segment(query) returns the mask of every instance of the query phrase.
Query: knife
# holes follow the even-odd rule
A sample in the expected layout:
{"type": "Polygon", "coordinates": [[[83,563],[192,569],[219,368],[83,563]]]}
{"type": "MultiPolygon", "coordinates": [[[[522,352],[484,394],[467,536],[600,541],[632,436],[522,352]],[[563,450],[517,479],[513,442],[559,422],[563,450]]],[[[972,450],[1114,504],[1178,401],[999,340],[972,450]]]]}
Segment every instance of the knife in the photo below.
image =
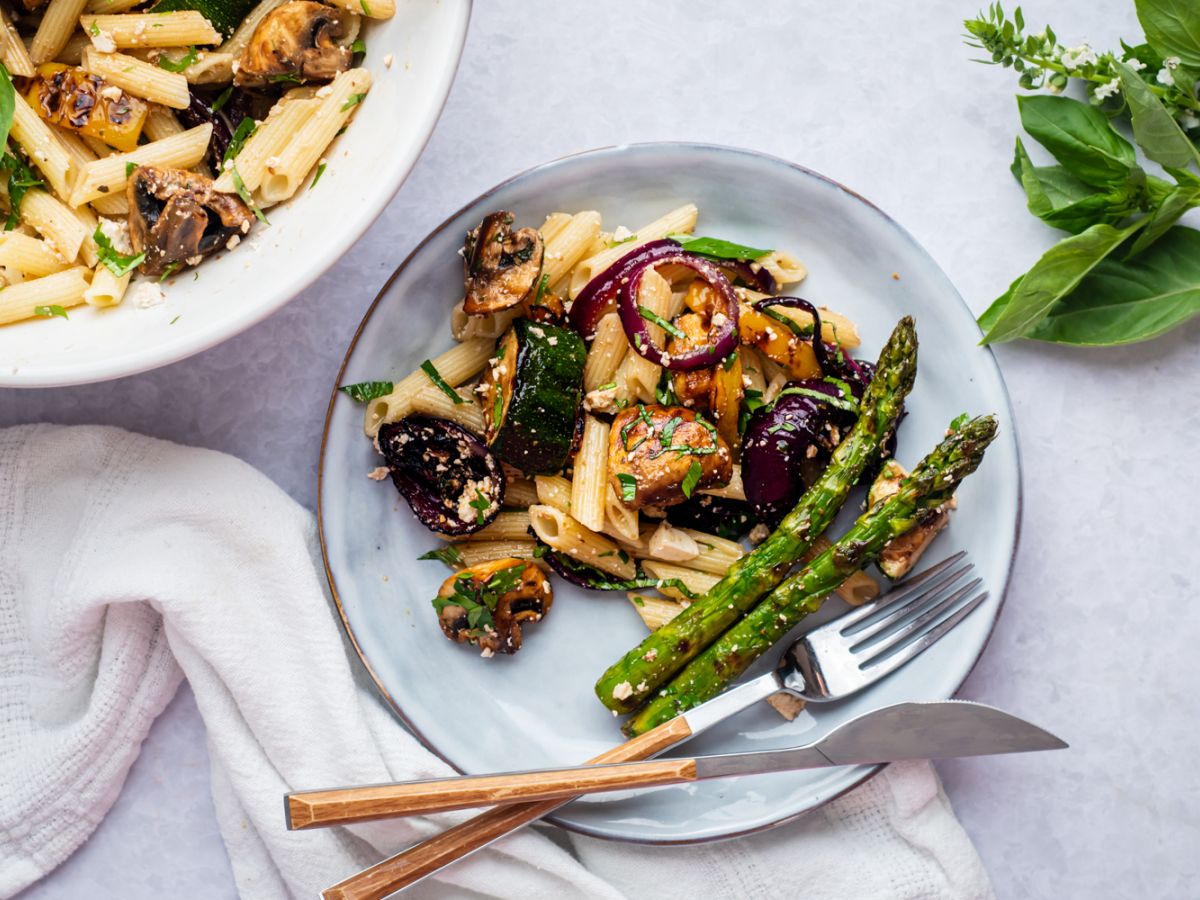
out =
{"type": "Polygon", "coordinates": [[[292,793],[287,798],[289,818],[295,828],[315,827],[332,820],[341,823],[531,801],[549,800],[599,792],[662,786],[717,778],[915,759],[940,759],[1060,749],[1068,747],[1061,739],[1031,723],[983,703],[952,701],[906,702],[874,710],[847,721],[815,743],[795,748],[697,757],[457,777],[322,791],[292,793]]]}

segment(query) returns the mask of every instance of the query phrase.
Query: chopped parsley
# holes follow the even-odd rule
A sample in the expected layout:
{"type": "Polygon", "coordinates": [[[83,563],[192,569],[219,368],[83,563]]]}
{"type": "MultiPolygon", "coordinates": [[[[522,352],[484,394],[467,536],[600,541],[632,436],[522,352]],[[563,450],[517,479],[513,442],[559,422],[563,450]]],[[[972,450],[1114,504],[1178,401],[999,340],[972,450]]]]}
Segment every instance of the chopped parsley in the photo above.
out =
{"type": "Polygon", "coordinates": [[[354,40],[350,47],[353,54],[360,54],[365,56],[366,52],[366,46],[364,41],[360,38],[354,40]]]}
{"type": "Polygon", "coordinates": [[[539,305],[548,288],[550,275],[548,273],[544,273],[540,278],[535,297],[534,304],[539,305]]]}
{"type": "Polygon", "coordinates": [[[368,402],[391,393],[394,388],[393,382],[387,381],[370,381],[340,386],[338,389],[356,402],[368,402]]]}
{"type": "Polygon", "coordinates": [[[677,338],[686,339],[685,333],[672,323],[657,314],[645,306],[639,305],[638,310],[641,317],[645,320],[662,328],[669,334],[677,338]]]}
{"type": "Polygon", "coordinates": [[[197,49],[194,45],[187,48],[187,53],[176,61],[165,55],[159,57],[157,61],[158,67],[174,73],[181,73],[197,62],[198,56],[197,49]]]}
{"type": "Polygon", "coordinates": [[[482,525],[485,521],[486,517],[486,513],[492,504],[488,497],[478,487],[476,490],[476,497],[467,504],[472,508],[476,510],[476,523],[482,525]]]}
{"type": "Polygon", "coordinates": [[[678,399],[673,389],[673,376],[672,371],[664,367],[660,375],[655,391],[655,398],[658,403],[665,406],[674,406],[679,405],[678,399]]]}
{"type": "Polygon", "coordinates": [[[14,118],[16,101],[15,97],[16,91],[7,69],[0,62],[0,150],[6,148],[8,138],[14,118]]]}
{"type": "Polygon", "coordinates": [[[325,162],[320,162],[317,167],[315,175],[310,185],[310,190],[315,187],[328,166],[325,162]]]}
{"type": "Polygon", "coordinates": [[[234,89],[232,85],[230,85],[220,94],[212,104],[211,108],[214,113],[217,112],[227,104],[231,97],[234,89]]]}
{"type": "Polygon", "coordinates": [[[145,260],[146,252],[134,255],[123,254],[115,249],[107,236],[98,225],[92,236],[97,246],[99,259],[112,274],[119,278],[128,274],[145,260]]]}
{"type": "Polygon", "coordinates": [[[230,168],[231,174],[235,189],[239,197],[251,210],[257,219],[265,225],[270,224],[265,215],[259,206],[253,202],[253,198],[247,189],[235,165],[230,168]]]}
{"type": "Polygon", "coordinates": [[[465,402],[461,396],[444,380],[431,360],[426,359],[420,366],[421,371],[428,377],[430,381],[453,401],[455,405],[460,405],[465,402]]]}
{"type": "Polygon", "coordinates": [[[614,381],[598,386],[595,390],[598,391],[604,391],[617,388],[617,383],[614,381]]]}
{"type": "Polygon", "coordinates": [[[165,267],[158,280],[161,283],[174,274],[181,268],[182,264],[177,261],[169,264],[165,267]]]}
{"type": "Polygon", "coordinates": [[[457,567],[463,565],[463,558],[461,553],[455,545],[448,545],[426,552],[418,557],[419,560],[438,560],[452,567],[457,567]]]}
{"type": "Polygon", "coordinates": [[[621,473],[617,476],[621,486],[621,490],[622,500],[627,503],[631,503],[636,500],[637,488],[637,481],[634,475],[625,473],[621,473]]]}
{"type": "Polygon", "coordinates": [[[138,163],[130,161],[125,163],[125,175],[126,179],[130,178],[133,173],[138,167],[138,163]]]}
{"type": "Polygon", "coordinates": [[[228,146],[223,156],[223,162],[235,159],[243,148],[246,142],[258,128],[258,124],[252,116],[246,116],[240,120],[231,138],[228,146]]]}
{"type": "Polygon", "coordinates": [[[36,306],[34,309],[34,315],[45,317],[51,317],[55,316],[67,319],[69,318],[65,309],[60,305],[45,305],[43,306],[36,306]]]}
{"type": "MultiPolygon", "coordinates": [[[[452,593],[447,597],[435,597],[432,602],[439,616],[446,606],[457,605],[466,610],[468,626],[476,631],[472,636],[481,636],[481,631],[494,625],[493,613],[503,595],[517,588],[526,565],[522,563],[496,571],[480,584],[471,572],[462,572],[454,580],[452,593]]],[[[429,553],[421,558],[433,558],[429,553]]],[[[435,555],[441,551],[432,551],[435,555]]]]}
{"type": "Polygon", "coordinates": [[[681,484],[681,489],[686,499],[690,498],[699,482],[702,474],[702,468],[698,460],[693,460],[681,484]]]}
{"type": "Polygon", "coordinates": [[[362,92],[350,95],[346,102],[341,106],[340,110],[344,112],[352,108],[362,102],[366,98],[366,93],[360,93],[362,92]]]}
{"type": "Polygon", "coordinates": [[[101,32],[97,22],[93,20],[93,21],[88,28],[88,31],[91,36],[96,37],[100,36],[101,32]]]}
{"type": "Polygon", "coordinates": [[[735,350],[722,362],[723,370],[727,372],[730,371],[738,360],[738,352],[735,350]]]}
{"type": "MultiPolygon", "coordinates": [[[[9,169],[8,188],[10,212],[5,225],[6,230],[12,229],[18,224],[22,199],[29,189],[37,187],[45,187],[44,183],[19,155],[6,152],[0,159],[0,169],[9,169]]],[[[4,130],[0,122],[0,131],[4,130]]],[[[3,104],[0,97],[0,108],[3,104]]],[[[0,78],[0,84],[4,83],[0,78]]]]}

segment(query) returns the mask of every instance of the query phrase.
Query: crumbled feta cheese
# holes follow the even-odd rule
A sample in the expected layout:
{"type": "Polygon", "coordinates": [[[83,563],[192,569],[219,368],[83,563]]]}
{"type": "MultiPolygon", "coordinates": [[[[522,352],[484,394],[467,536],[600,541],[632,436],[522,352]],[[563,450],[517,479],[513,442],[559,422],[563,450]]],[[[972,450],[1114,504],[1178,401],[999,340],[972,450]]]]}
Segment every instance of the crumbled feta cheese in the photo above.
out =
{"type": "Polygon", "coordinates": [[[655,660],[658,656],[658,652],[656,649],[652,648],[644,654],[642,658],[647,662],[651,662],[655,660]]]}
{"type": "Polygon", "coordinates": [[[613,688],[612,695],[613,699],[620,700],[624,700],[630,697],[634,691],[628,680],[620,683],[613,688]]]}
{"type": "Polygon", "coordinates": [[[618,225],[612,233],[612,241],[615,243],[623,243],[637,236],[623,225],[618,225]]]}
{"type": "Polygon", "coordinates": [[[231,250],[233,249],[240,243],[241,239],[239,235],[234,235],[229,238],[226,244],[226,249],[231,250]]]}
{"type": "Polygon", "coordinates": [[[100,33],[92,36],[92,43],[95,48],[101,52],[106,53],[111,53],[116,51],[116,44],[110,35],[104,31],[100,31],[100,33]]]}
{"type": "Polygon", "coordinates": [[[394,55],[390,53],[385,55],[383,61],[386,68],[391,68],[394,61],[394,55]]]}
{"type": "Polygon", "coordinates": [[[273,172],[280,165],[280,157],[273,155],[266,158],[265,165],[267,169],[273,172]]]}
{"type": "Polygon", "coordinates": [[[389,474],[389,469],[385,466],[379,466],[368,473],[367,477],[372,480],[377,481],[385,480],[389,474]]]}
{"type": "Polygon", "coordinates": [[[770,534],[770,529],[765,525],[760,523],[751,530],[748,536],[751,543],[756,545],[765,541],[770,534]]]}
{"type": "Polygon", "coordinates": [[[123,92],[121,88],[115,85],[107,85],[99,91],[100,96],[110,100],[117,100],[121,99],[123,92]]]}
{"type": "Polygon", "coordinates": [[[133,253],[127,220],[110,219],[101,217],[99,221],[99,227],[102,233],[109,241],[117,252],[128,255],[133,253]]]}
{"type": "Polygon", "coordinates": [[[492,658],[494,655],[494,651],[489,647],[484,647],[480,654],[482,658],[492,658]]]}
{"type": "Polygon", "coordinates": [[[132,302],[134,306],[140,309],[147,309],[159,306],[165,301],[165,295],[161,289],[156,283],[148,281],[136,281],[128,288],[125,298],[126,302],[132,302]]]}

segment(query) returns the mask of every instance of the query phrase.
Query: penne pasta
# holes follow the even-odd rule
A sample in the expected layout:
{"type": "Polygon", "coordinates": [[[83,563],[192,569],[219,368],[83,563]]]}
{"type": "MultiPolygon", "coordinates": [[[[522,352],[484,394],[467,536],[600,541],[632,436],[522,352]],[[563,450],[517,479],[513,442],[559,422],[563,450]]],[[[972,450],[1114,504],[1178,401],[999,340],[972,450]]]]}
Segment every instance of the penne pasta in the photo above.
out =
{"type": "Polygon", "coordinates": [[[53,317],[50,308],[58,307],[64,310],[82,303],[84,293],[89,283],[90,270],[85,267],[76,266],[53,274],[9,286],[0,291],[0,325],[40,316],[53,317]],[[45,308],[47,312],[39,313],[40,308],[45,308]]]}
{"type": "Polygon", "coordinates": [[[225,171],[220,174],[215,183],[215,189],[230,192],[234,190],[233,172],[234,168],[248,191],[256,191],[265,179],[281,162],[281,155],[287,146],[313,117],[321,105],[321,101],[316,99],[306,100],[295,99],[277,104],[264,122],[260,124],[225,171]]]}
{"type": "Polygon", "coordinates": [[[700,549],[699,555],[688,561],[687,565],[692,568],[718,575],[724,575],[735,562],[745,555],[745,549],[737,542],[692,529],[680,528],[678,530],[696,542],[700,549]]]}
{"type": "Polygon", "coordinates": [[[535,484],[538,503],[552,507],[564,513],[569,514],[571,510],[571,501],[572,489],[571,482],[564,477],[555,475],[540,475],[535,477],[535,484]]]}
{"type": "Polygon", "coordinates": [[[628,592],[627,597],[648,629],[654,631],[661,627],[687,608],[689,604],[685,602],[679,602],[636,592],[628,592]]]}
{"type": "Polygon", "coordinates": [[[604,530],[606,522],[606,504],[608,489],[607,457],[610,427],[608,423],[587,414],[584,420],[582,438],[575,459],[571,491],[571,515],[589,529],[599,532],[604,530]]]}
{"type": "Polygon", "coordinates": [[[600,319],[585,362],[584,377],[584,390],[588,393],[614,381],[617,370],[626,356],[629,346],[618,313],[607,313],[600,319]]]}
{"type": "Polygon", "coordinates": [[[621,501],[613,487],[609,484],[605,493],[605,526],[600,530],[621,540],[634,541],[638,540],[640,527],[638,510],[629,507],[621,501]]]}
{"type": "Polygon", "coordinates": [[[13,231],[0,234],[0,267],[18,271],[24,275],[35,278],[55,273],[67,268],[68,264],[47,241],[13,231]]]}
{"type": "Polygon", "coordinates": [[[520,312],[519,308],[504,310],[491,314],[474,316],[465,314],[462,300],[451,310],[451,332],[456,340],[463,341],[475,338],[487,338],[494,341],[503,335],[520,312]]]}
{"type": "MultiPolygon", "coordinates": [[[[694,594],[700,595],[706,593],[720,581],[722,576],[679,564],[650,560],[645,560],[642,564],[643,569],[655,579],[678,579],[694,594]]],[[[678,600],[689,600],[686,594],[676,588],[662,585],[656,589],[665,595],[678,600]]]]}
{"type": "Polygon", "coordinates": [[[441,389],[431,384],[425,384],[412,393],[412,412],[433,416],[455,422],[474,434],[483,435],[485,431],[485,424],[482,410],[470,392],[456,391],[463,402],[457,404],[441,389]]]}
{"type": "Polygon", "coordinates": [[[221,41],[220,35],[200,12],[193,11],[157,13],[127,13],[112,15],[87,14],[79,17],[79,22],[91,38],[92,46],[106,53],[118,48],[155,47],[169,48],[196,45],[214,45],[221,41]]]}
{"type": "Polygon", "coordinates": [[[501,540],[483,541],[468,541],[453,545],[457,552],[463,566],[471,566],[481,563],[508,558],[514,558],[532,561],[544,570],[548,568],[545,561],[535,555],[537,545],[530,539],[522,541],[501,540]]]}
{"type": "Polygon", "coordinates": [[[492,522],[480,530],[456,539],[469,542],[476,541],[534,541],[529,532],[530,524],[530,513],[526,510],[519,511],[501,511],[492,522]]]}
{"type": "Polygon", "coordinates": [[[694,229],[699,210],[694,204],[688,203],[670,212],[637,230],[633,239],[613,246],[584,260],[572,270],[569,288],[569,295],[573,300],[588,282],[630,251],[651,241],[663,238],[672,233],[688,233],[694,229]]]}
{"type": "Polygon", "coordinates": [[[70,204],[76,207],[108,194],[124,190],[128,179],[127,164],[190,168],[201,162],[206,154],[213,125],[206,123],[176,135],[143,145],[128,153],[116,153],[86,164],[70,195],[70,204]]]}
{"type": "Polygon", "coordinates": [[[20,213],[22,221],[27,223],[46,239],[61,257],[69,263],[74,262],[80,255],[84,242],[90,240],[91,233],[80,219],[72,210],[48,192],[40,189],[31,189],[25,195],[21,204],[20,213]]]}
{"type": "Polygon", "coordinates": [[[125,54],[117,53],[102,53],[93,48],[87,48],[83,53],[82,68],[121,88],[131,95],[177,109],[186,109],[190,102],[188,82],[184,75],[168,71],[158,66],[125,54]]]}
{"type": "Polygon", "coordinates": [[[634,564],[615,542],[586,528],[572,517],[553,507],[539,504],[529,508],[531,525],[540,540],[556,551],[622,579],[631,579],[637,574],[634,564]]]}
{"type": "Polygon", "coordinates": [[[74,31],[87,0],[50,0],[29,48],[29,55],[33,63],[37,65],[53,60],[65,46],[74,31]]]}
{"type": "MultiPolygon", "coordinates": [[[[264,201],[274,203],[288,199],[296,192],[370,88],[371,76],[367,69],[359,68],[341,73],[327,86],[329,93],[320,99],[320,106],[291,136],[274,166],[268,165],[268,172],[258,189],[264,201]]],[[[322,87],[318,95],[327,89],[322,87]]]]}
{"type": "Polygon", "coordinates": [[[89,0],[86,7],[88,12],[99,14],[113,14],[126,12],[140,5],[144,5],[144,0],[89,0]]]}
{"type": "Polygon", "coordinates": [[[68,65],[77,66],[82,62],[83,51],[92,45],[88,35],[82,31],[75,31],[68,40],[66,44],[56,56],[54,61],[68,65]]]}
{"type": "Polygon", "coordinates": [[[733,464],[730,482],[725,486],[706,489],[702,489],[697,493],[745,501],[745,492],[741,473],[740,464],[733,464]]]}
{"type": "MultiPolygon", "coordinates": [[[[623,364],[625,381],[630,397],[646,402],[654,402],[657,387],[663,368],[635,352],[629,352],[623,364]]],[[[673,299],[670,284],[662,275],[652,269],[646,271],[642,277],[640,294],[637,299],[640,306],[655,315],[665,318],[673,299]]],[[[647,331],[654,343],[661,348],[665,337],[665,331],[659,326],[647,321],[647,331]]]]}
{"type": "Polygon", "coordinates": [[[117,306],[122,300],[130,281],[132,272],[121,276],[115,276],[106,266],[100,265],[94,271],[91,283],[83,295],[84,301],[90,305],[100,307],[117,306]]]}
{"type": "Polygon", "coordinates": [[[506,479],[506,486],[503,498],[503,507],[511,507],[526,508],[539,502],[536,484],[528,479],[516,477],[510,472],[506,479]]]}
{"type": "MultiPolygon", "coordinates": [[[[77,172],[82,170],[85,165],[101,156],[111,155],[112,149],[95,139],[90,140],[82,136],[60,129],[55,134],[71,158],[71,170],[77,172]]],[[[105,215],[114,216],[126,216],[129,209],[127,199],[123,193],[119,193],[97,198],[92,204],[97,211],[105,215]]]]}
{"type": "MultiPolygon", "coordinates": [[[[374,437],[383,424],[400,419],[412,412],[414,393],[431,383],[424,371],[417,370],[395,384],[392,392],[367,404],[364,427],[368,436],[374,437]]],[[[482,370],[494,351],[494,341],[478,338],[461,343],[431,361],[443,380],[453,387],[457,387],[475,376],[482,370]]]]}
{"type": "Polygon", "coordinates": [[[771,275],[779,285],[785,285],[800,282],[807,276],[807,270],[805,266],[788,253],[780,251],[773,251],[755,261],[762,265],[771,275]]]}
{"type": "Polygon", "coordinates": [[[234,64],[237,58],[232,53],[201,51],[197,53],[197,60],[181,73],[189,84],[221,84],[231,82],[234,76],[234,64]]]}
{"type": "Polygon", "coordinates": [[[186,129],[178,120],[174,113],[162,106],[152,105],[149,110],[145,124],[142,132],[152,141],[159,141],[183,133],[186,129]]]}
{"type": "Polygon", "coordinates": [[[34,64],[24,43],[14,27],[6,9],[0,6],[0,60],[12,76],[28,77],[34,75],[34,64]]]}
{"type": "Polygon", "coordinates": [[[18,143],[29,159],[30,163],[41,171],[46,181],[58,196],[65,199],[70,195],[71,158],[55,131],[36,113],[20,93],[14,95],[14,105],[11,138],[18,143]]]}
{"type": "Polygon", "coordinates": [[[360,13],[370,18],[385,19],[393,17],[395,13],[395,0],[329,0],[330,4],[343,8],[355,13],[360,13]]]}
{"type": "Polygon", "coordinates": [[[554,287],[584,256],[600,229],[601,215],[594,211],[586,211],[574,214],[566,224],[551,237],[543,236],[545,243],[543,278],[547,287],[554,287]]]}
{"type": "Polygon", "coordinates": [[[570,213],[556,212],[548,215],[538,230],[542,236],[544,241],[548,243],[563,230],[573,217],[570,213]]]}

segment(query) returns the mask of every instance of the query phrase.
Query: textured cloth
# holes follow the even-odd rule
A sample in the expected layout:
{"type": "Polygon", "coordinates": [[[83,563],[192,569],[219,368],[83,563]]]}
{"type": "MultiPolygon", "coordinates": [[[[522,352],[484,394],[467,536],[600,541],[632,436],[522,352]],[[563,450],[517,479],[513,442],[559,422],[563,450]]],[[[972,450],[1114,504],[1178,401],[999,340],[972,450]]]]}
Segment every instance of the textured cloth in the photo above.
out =
{"type": "MultiPolygon", "coordinates": [[[[289,789],[442,776],[450,772],[400,727],[364,680],[346,648],[319,571],[313,518],[262,475],[233,458],[100,427],[29,426],[0,431],[0,897],[11,896],[61,863],[91,833],[113,802],[151,724],[186,676],[207,727],[215,807],[241,895],[248,898],[306,897],[468,813],[304,832],[283,829],[280,798],[289,789]]],[[[412,892],[414,897],[594,898],[703,896],[707,898],[949,898],[973,900],[992,896],[980,863],[927,763],[894,766],[858,790],[793,823],[754,837],[700,847],[658,848],[572,838],[573,853],[529,828],[441,873],[412,892]]]]}

